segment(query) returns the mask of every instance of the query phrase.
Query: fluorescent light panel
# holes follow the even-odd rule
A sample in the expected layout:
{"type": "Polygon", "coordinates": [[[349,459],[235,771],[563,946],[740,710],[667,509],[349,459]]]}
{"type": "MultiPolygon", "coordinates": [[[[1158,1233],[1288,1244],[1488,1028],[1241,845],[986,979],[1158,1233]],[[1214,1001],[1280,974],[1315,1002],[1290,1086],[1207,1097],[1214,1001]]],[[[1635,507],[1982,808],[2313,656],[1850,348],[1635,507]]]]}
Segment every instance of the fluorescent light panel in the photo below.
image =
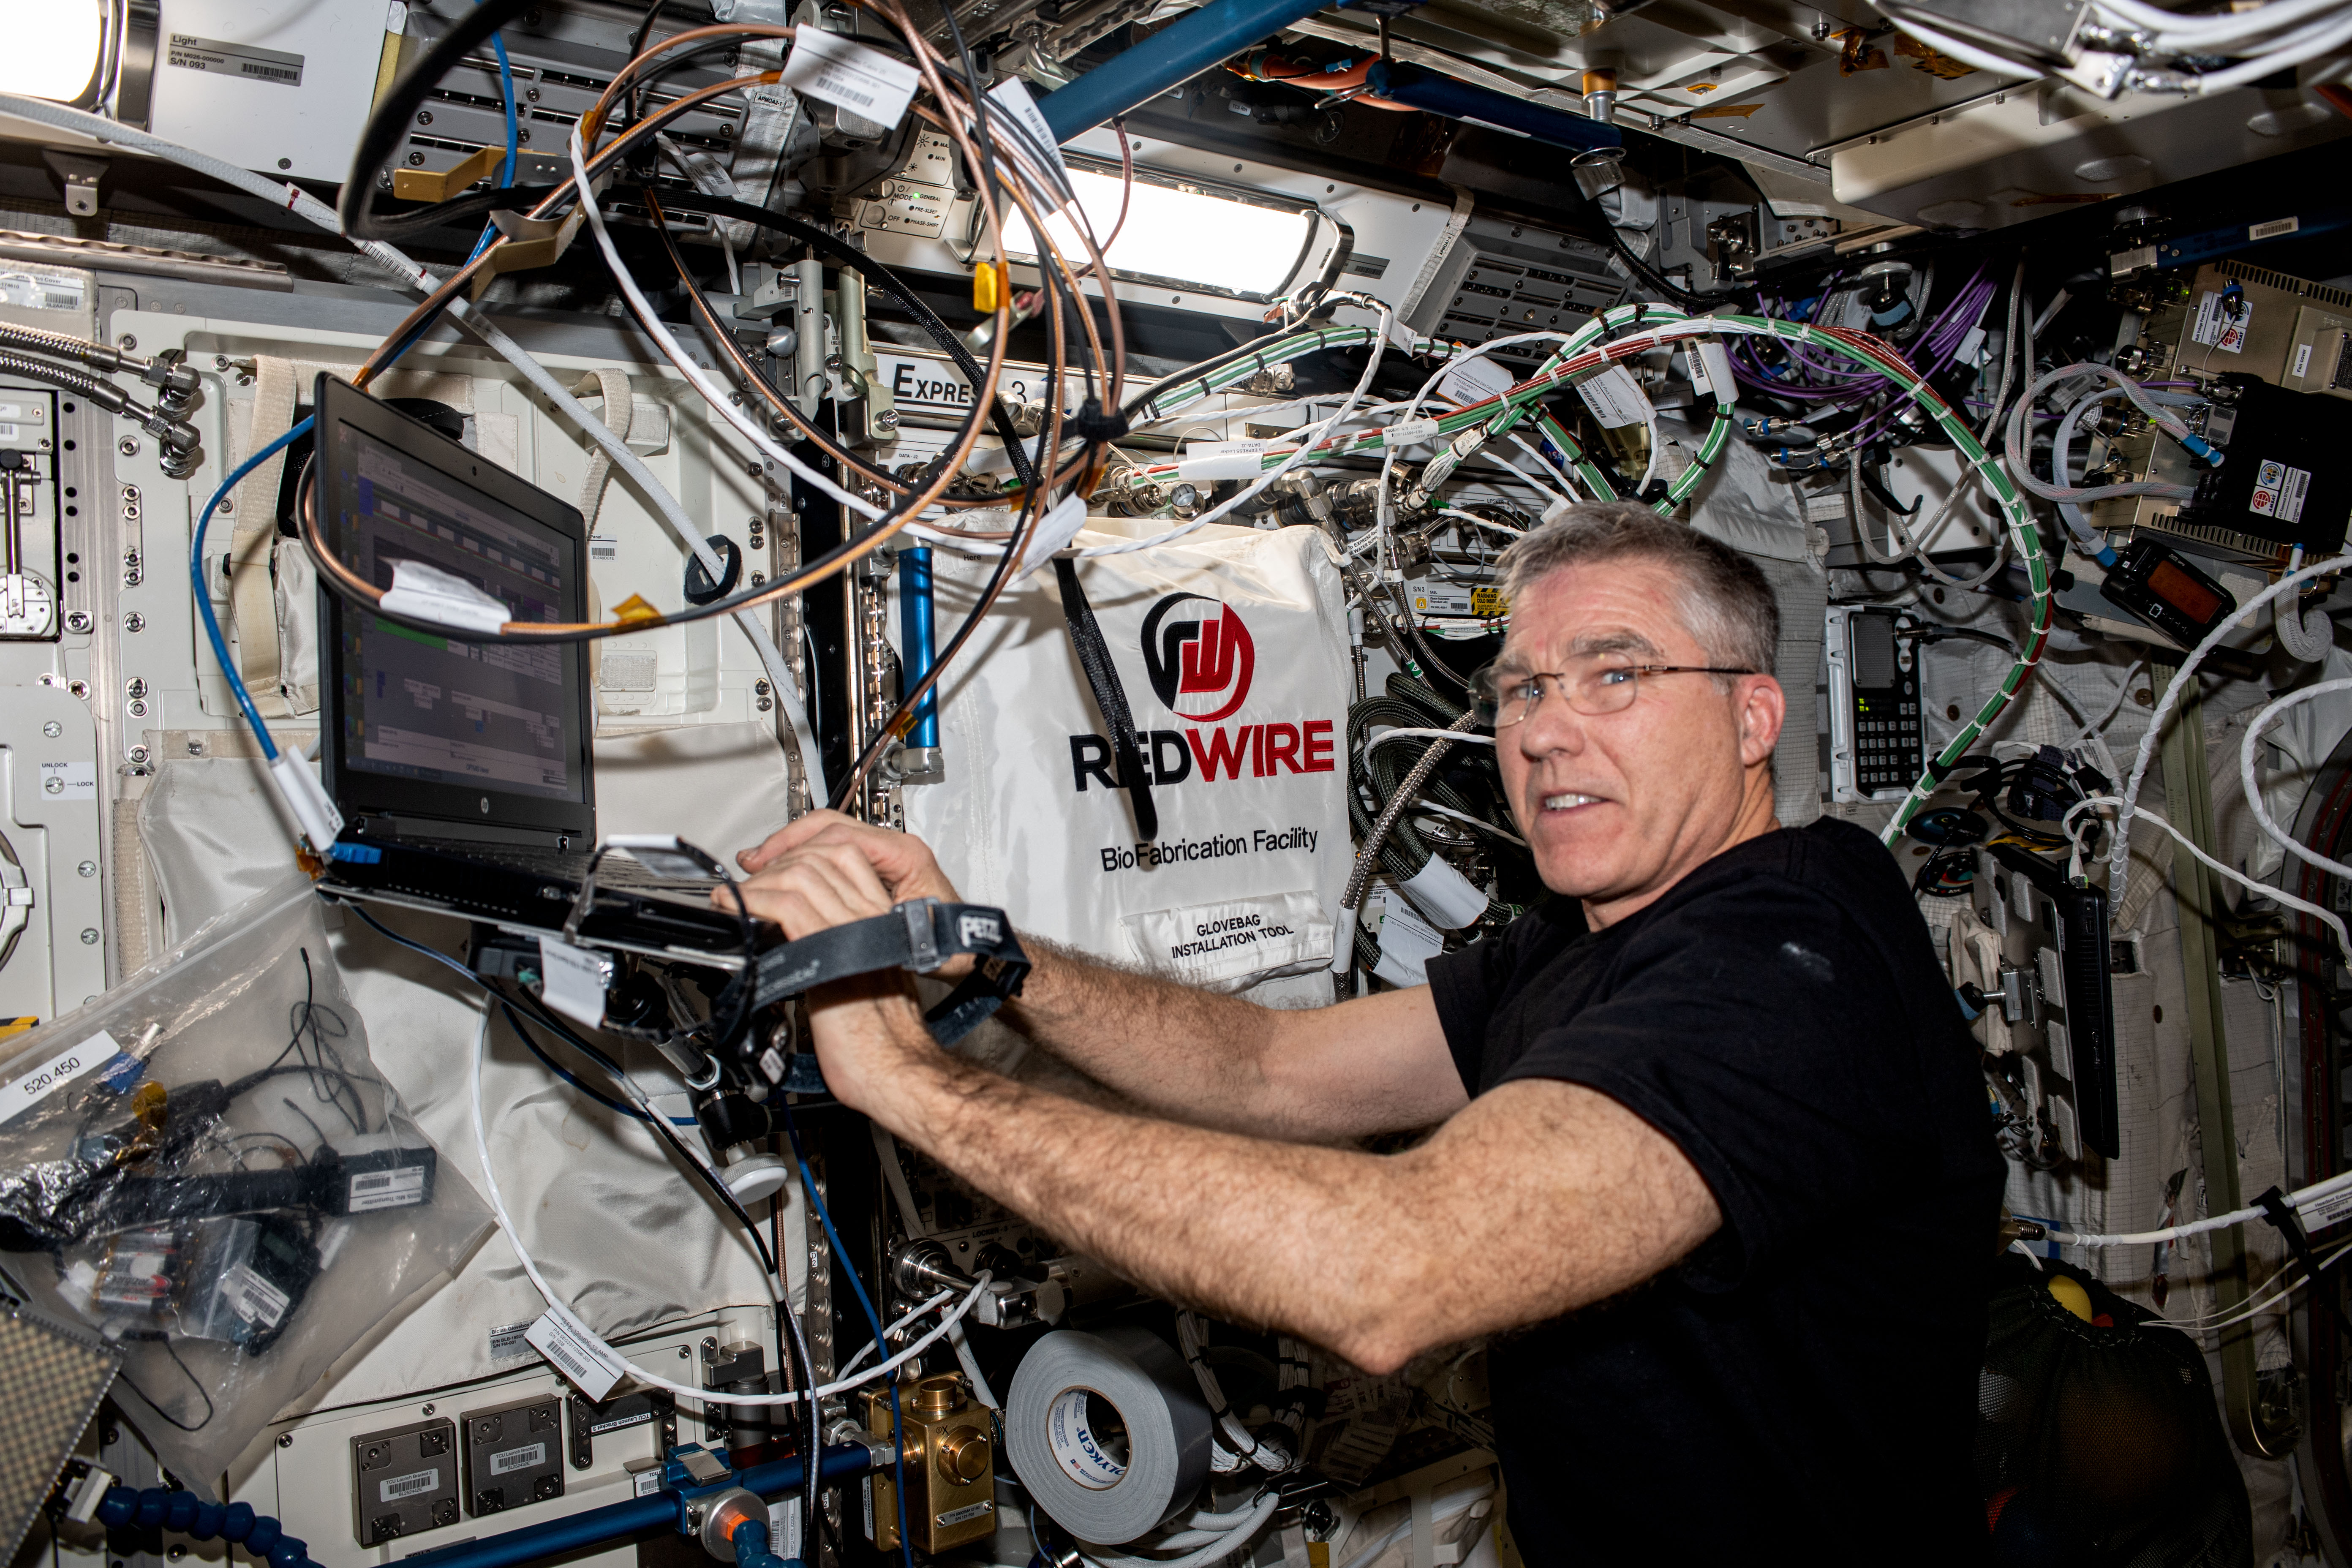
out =
{"type": "Polygon", "coordinates": [[[104,37],[99,0],[14,0],[5,29],[5,47],[0,47],[0,90],[70,103],[89,88],[98,69],[104,37]]]}
{"type": "MultiPolygon", "coordinates": [[[[1125,223],[1105,258],[1115,271],[1244,294],[1271,295],[1287,280],[1315,223],[1312,212],[1282,210],[1136,180],[1125,223]]],[[[1119,221],[1123,181],[1116,175],[1074,168],[1069,180],[1098,240],[1110,235],[1119,221]]],[[[1067,214],[1050,216],[1046,225],[1058,248],[1074,268],[1084,268],[1088,258],[1067,214]]],[[[1034,258],[1038,247],[1023,215],[1007,205],[1005,247],[1014,257],[1034,258]]]]}

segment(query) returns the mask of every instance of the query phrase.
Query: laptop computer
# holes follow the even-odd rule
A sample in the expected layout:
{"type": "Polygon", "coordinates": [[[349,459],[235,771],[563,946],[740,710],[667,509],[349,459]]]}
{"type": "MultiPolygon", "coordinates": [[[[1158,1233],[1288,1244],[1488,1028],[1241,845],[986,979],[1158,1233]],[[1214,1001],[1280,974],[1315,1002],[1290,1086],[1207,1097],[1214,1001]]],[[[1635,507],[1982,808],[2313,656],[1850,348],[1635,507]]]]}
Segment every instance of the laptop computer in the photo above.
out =
{"type": "MultiPolygon", "coordinates": [[[[320,584],[320,772],[345,821],[321,881],[335,893],[436,910],[527,932],[562,933],[588,873],[597,840],[587,644],[467,641],[388,620],[320,584]]],[[[584,521],[578,510],[413,417],[323,373],[314,396],[318,527],[341,560],[388,588],[396,561],[419,561],[462,577],[509,605],[511,620],[585,621],[588,563],[584,521]]],[[[746,955],[738,916],[709,903],[715,879],[667,876],[655,869],[676,858],[608,852],[593,867],[593,894],[576,935],[599,946],[737,966],[746,955]]]]}

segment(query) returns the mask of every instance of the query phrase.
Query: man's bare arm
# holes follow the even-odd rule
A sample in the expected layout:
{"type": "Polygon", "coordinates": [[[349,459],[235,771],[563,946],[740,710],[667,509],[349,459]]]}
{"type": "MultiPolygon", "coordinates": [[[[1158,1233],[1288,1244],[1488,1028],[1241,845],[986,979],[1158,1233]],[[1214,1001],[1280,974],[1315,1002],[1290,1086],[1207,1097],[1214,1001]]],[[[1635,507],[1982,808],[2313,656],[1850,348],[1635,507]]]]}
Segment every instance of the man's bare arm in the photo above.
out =
{"type": "Polygon", "coordinates": [[[1002,1202],[1146,1289],[1230,1320],[1297,1332],[1374,1372],[1391,1371],[1420,1351],[1554,1316],[1629,1288],[1685,1256],[1721,1224],[1712,1194],[1678,1147],[1614,1101],[1580,1086],[1539,1080],[1515,1082],[1479,1099],[1413,1151],[1389,1156],[1263,1140],[1099,1110],[1009,1081],[936,1051],[899,984],[877,979],[813,998],[815,1042],[835,1093],[1002,1202]]]}
{"type": "MultiPolygon", "coordinates": [[[[1005,1020],[1054,1055],[1141,1107],[1197,1124],[1267,1137],[1321,1142],[1433,1124],[1468,1103],[1429,994],[1424,987],[1315,1009],[1278,1010],[1098,963],[1057,945],[1024,936],[1034,967],[1005,1020]]],[[[796,866],[846,879],[862,861],[892,900],[960,897],[919,839],[813,812],[738,858],[754,876],[742,889],[754,912],[800,930],[776,891],[796,866]]]]}

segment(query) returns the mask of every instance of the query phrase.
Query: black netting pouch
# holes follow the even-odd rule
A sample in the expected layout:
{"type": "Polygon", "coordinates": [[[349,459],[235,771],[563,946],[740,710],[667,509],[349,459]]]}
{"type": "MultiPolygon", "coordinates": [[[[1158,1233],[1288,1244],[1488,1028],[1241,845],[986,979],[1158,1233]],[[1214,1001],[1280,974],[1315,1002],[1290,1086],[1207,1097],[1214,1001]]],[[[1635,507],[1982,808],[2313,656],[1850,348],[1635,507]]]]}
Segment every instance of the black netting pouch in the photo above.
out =
{"type": "Polygon", "coordinates": [[[2055,1260],[2032,1261],[2014,1253],[2002,1257],[1990,1304],[1987,1352],[1979,1382],[1975,1466],[1998,1563],[2011,1568],[2251,1568],[2250,1504],[2220,1414],[2200,1342],[2113,1293],[2090,1274],[2055,1260]]]}

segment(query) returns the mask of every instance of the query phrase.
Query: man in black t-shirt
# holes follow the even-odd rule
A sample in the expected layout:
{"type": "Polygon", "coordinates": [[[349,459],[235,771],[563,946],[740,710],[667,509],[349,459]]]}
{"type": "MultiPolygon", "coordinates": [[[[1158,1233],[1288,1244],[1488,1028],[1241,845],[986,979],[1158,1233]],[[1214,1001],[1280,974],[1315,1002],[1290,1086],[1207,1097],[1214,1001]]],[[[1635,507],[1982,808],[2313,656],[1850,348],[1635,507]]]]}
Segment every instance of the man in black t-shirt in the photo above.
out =
{"type": "MultiPolygon", "coordinates": [[[[1307,1012],[1273,1011],[1030,942],[1038,964],[1008,1021],[1141,1110],[1110,1109],[1008,1080],[936,1049],[898,974],[831,986],[810,998],[814,1041],[834,1092],[1067,1243],[1151,1290],[1235,1321],[1281,1327],[1381,1373],[1433,1348],[1490,1334],[1494,1415],[1517,1544],[1529,1563],[1717,1561],[1761,1549],[1817,1561],[1972,1562],[1987,1550],[1969,1453],[2001,1176],[1972,1046],[1898,868],[1866,832],[1832,820],[1788,830],[1774,821],[1770,763],[1785,708],[1772,668],[1778,619],[1769,584],[1743,556],[1633,505],[1583,506],[1514,544],[1501,564],[1512,616],[1502,658],[1482,683],[1510,804],[1553,899],[1492,940],[1432,963],[1430,984],[1307,1012]],[[1342,1145],[1370,1133],[1436,1125],[1408,1152],[1376,1157],[1342,1145]]],[[[920,841],[818,813],[743,856],[750,907],[795,938],[920,896],[957,897],[920,841]]]]}

